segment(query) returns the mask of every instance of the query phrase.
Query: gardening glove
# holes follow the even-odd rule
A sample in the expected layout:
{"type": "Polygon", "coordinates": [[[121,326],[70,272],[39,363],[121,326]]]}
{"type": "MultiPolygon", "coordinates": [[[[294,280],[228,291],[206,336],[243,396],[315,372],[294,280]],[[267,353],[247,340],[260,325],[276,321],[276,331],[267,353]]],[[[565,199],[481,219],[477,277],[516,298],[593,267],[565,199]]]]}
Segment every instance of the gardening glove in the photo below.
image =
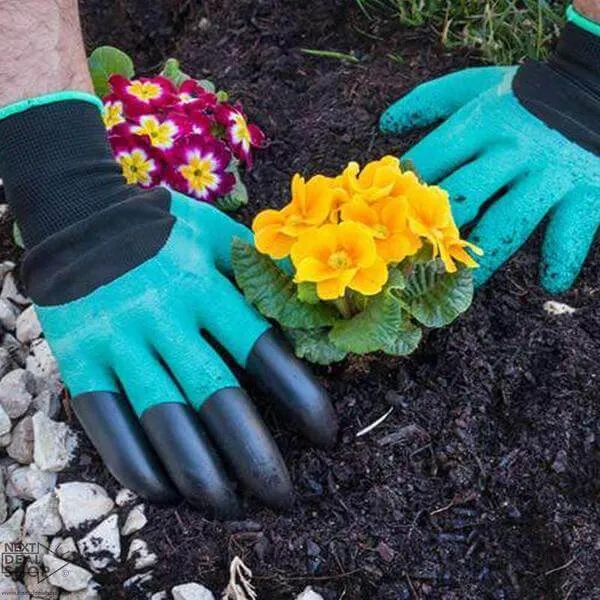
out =
{"type": "Polygon", "coordinates": [[[66,92],[29,100],[0,109],[0,170],[7,196],[28,250],[22,263],[22,277],[71,394],[74,411],[114,477],[152,502],[172,502],[180,494],[193,504],[226,516],[238,513],[239,503],[225,468],[229,468],[245,486],[271,507],[286,507],[294,495],[288,473],[278,449],[255,408],[215,348],[220,347],[271,395],[300,429],[316,444],[327,446],[336,438],[336,419],[327,396],[317,382],[290,353],[265,320],[244,299],[231,281],[230,247],[235,236],[251,241],[251,232],[216,209],[161,187],[146,191],[125,184],[119,167],[112,157],[99,109],[102,104],[91,95],[66,92]]]}
{"type": "Polygon", "coordinates": [[[437,183],[450,192],[456,223],[460,226],[476,222],[470,240],[486,252],[475,275],[476,284],[482,284],[519,249],[544,218],[549,217],[542,250],[541,283],[551,294],[567,290],[577,277],[595,236],[600,220],[600,27],[569,9],[570,22],[563,31],[556,53],[547,63],[529,62],[520,67],[488,67],[467,69],[421,85],[388,109],[381,117],[380,126],[383,132],[399,134],[446,119],[444,123],[411,149],[404,158],[412,160],[421,177],[429,183],[437,183]]]}

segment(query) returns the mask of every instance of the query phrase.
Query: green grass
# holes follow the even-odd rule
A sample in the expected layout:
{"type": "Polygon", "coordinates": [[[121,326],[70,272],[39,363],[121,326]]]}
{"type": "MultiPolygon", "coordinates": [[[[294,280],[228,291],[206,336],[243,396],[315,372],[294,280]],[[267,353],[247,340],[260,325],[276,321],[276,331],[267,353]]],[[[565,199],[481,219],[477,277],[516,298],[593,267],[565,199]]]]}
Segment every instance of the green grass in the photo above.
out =
{"type": "Polygon", "coordinates": [[[499,64],[514,64],[526,58],[542,58],[546,56],[563,23],[563,17],[567,1],[523,0],[355,0],[367,18],[384,17],[397,20],[400,25],[416,27],[431,24],[439,34],[442,42],[448,47],[467,47],[477,49],[486,61],[499,64]]]}

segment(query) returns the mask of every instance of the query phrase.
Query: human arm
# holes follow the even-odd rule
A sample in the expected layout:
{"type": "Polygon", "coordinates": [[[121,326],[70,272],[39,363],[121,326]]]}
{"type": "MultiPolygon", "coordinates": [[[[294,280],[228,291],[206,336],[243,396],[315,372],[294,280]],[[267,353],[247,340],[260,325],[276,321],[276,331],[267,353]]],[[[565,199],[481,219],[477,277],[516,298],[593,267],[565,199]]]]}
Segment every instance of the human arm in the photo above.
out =
{"type": "MultiPolygon", "coordinates": [[[[249,238],[248,230],[212,207],[161,187],[146,191],[126,184],[109,148],[98,99],[91,95],[75,0],[28,0],[0,4],[0,22],[17,23],[26,14],[27,27],[20,27],[18,35],[28,39],[1,54],[0,72],[12,78],[11,90],[0,99],[0,171],[8,201],[20,226],[27,249],[22,268],[23,279],[71,393],[74,410],[108,466],[119,481],[152,501],[169,502],[182,495],[195,505],[229,515],[240,509],[234,486],[225,469],[226,463],[242,483],[270,506],[282,507],[292,502],[292,487],[282,456],[254,406],[216,348],[215,340],[315,444],[329,445],[335,440],[336,418],[324,390],[283,345],[269,325],[246,302],[231,282],[230,246],[234,236],[249,238]],[[23,81],[14,65],[25,51],[28,71],[23,81]]],[[[142,160],[152,161],[150,149],[142,160]]]]}

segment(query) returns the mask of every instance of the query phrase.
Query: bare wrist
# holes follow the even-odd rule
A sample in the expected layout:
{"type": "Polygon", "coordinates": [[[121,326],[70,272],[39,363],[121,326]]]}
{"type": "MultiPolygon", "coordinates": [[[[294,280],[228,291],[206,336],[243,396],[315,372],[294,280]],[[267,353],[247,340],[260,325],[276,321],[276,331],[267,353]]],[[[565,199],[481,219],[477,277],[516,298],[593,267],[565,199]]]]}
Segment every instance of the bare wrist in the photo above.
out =
{"type": "Polygon", "coordinates": [[[574,0],[573,5],[578,12],[588,18],[596,22],[600,22],[600,0],[574,0]]]}

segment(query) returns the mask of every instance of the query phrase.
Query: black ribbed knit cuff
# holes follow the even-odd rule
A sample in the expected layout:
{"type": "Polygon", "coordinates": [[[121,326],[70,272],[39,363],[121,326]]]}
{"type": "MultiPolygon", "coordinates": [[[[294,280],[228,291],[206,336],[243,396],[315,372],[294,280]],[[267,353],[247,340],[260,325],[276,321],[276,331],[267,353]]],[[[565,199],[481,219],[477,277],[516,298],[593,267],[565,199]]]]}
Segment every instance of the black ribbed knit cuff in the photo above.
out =
{"type": "Polygon", "coordinates": [[[547,63],[535,62],[528,62],[518,70],[513,82],[513,90],[520,103],[529,111],[550,127],[559,131],[567,138],[593,153],[600,155],[600,38],[570,22],[564,28],[555,53],[547,63]]]}
{"type": "Polygon", "coordinates": [[[136,188],[126,185],[119,166],[114,159],[98,107],[84,100],[64,100],[31,108],[0,120],[0,176],[4,182],[6,198],[15,216],[27,248],[32,248],[50,236],[137,193],[136,188]]]}

